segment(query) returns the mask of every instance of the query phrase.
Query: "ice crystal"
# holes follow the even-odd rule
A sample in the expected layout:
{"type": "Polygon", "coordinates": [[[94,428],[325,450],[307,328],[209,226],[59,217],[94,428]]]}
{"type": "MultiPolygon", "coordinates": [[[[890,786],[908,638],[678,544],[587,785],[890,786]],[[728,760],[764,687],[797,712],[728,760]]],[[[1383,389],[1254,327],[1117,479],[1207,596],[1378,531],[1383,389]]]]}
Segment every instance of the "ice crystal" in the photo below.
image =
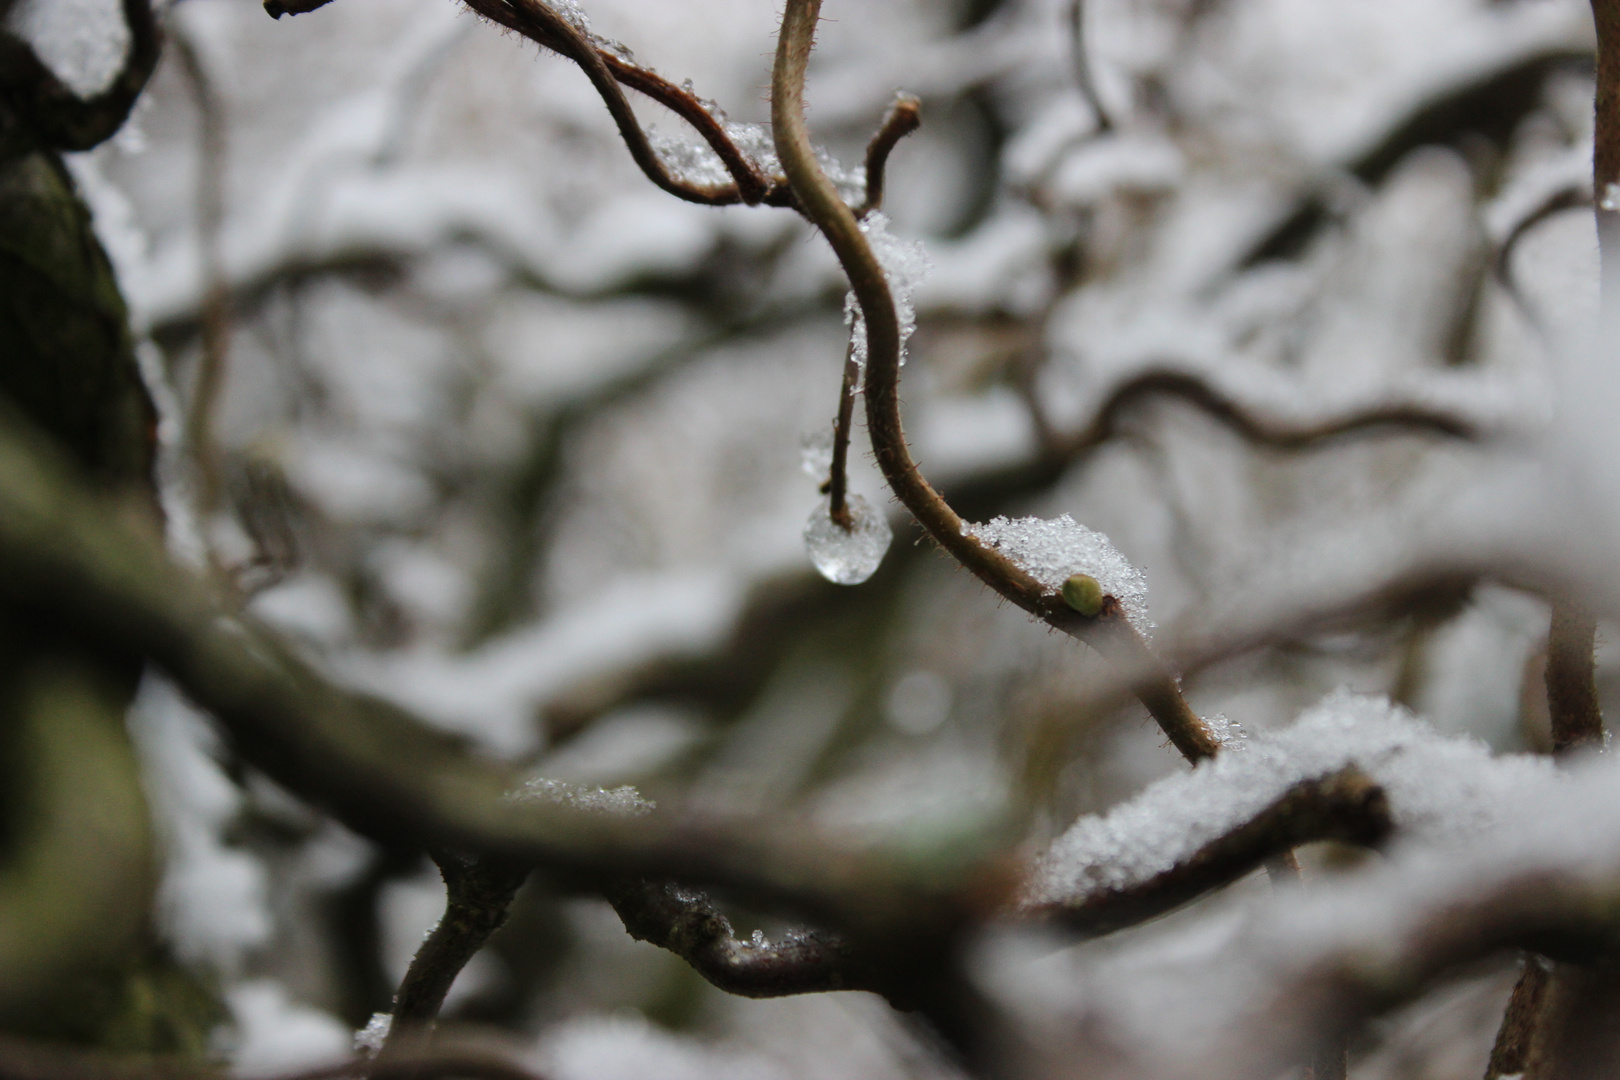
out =
{"type": "Polygon", "coordinates": [[[607,789],[593,785],[578,785],[559,780],[546,778],[532,778],[511,796],[521,801],[545,801],[582,810],[628,816],[640,816],[656,808],[655,803],[642,797],[635,787],[628,785],[607,789]]]}
{"type": "Polygon", "coordinates": [[[1013,519],[999,516],[986,523],[964,523],[962,532],[1001,552],[1055,594],[1060,591],[1065,581],[1074,573],[1085,573],[1096,579],[1105,594],[1114,596],[1123,606],[1129,619],[1140,629],[1147,630],[1153,625],[1147,617],[1146,577],[1115,548],[1106,535],[1076,523],[1068,514],[1049,520],[1032,517],[1013,519]]]}
{"type": "Polygon", "coordinates": [[[833,433],[829,430],[824,429],[808,433],[801,437],[801,466],[807,475],[819,482],[827,479],[831,468],[833,453],[833,433]]]}
{"type": "Polygon", "coordinates": [[[877,569],[892,540],[892,531],[885,516],[859,495],[849,494],[846,498],[846,505],[854,526],[847,531],[830,517],[830,497],[824,498],[809,518],[803,533],[806,548],[815,567],[826,579],[838,584],[853,585],[866,581],[877,569]]]}
{"type": "MultiPolygon", "coordinates": [[[[902,240],[889,232],[889,219],[880,212],[873,212],[860,222],[860,228],[866,235],[873,253],[883,270],[894,302],[900,333],[900,365],[906,361],[906,343],[916,327],[915,311],[912,298],[914,290],[927,277],[931,263],[921,242],[902,240]]],[[[852,354],[856,363],[864,368],[868,353],[865,319],[854,291],[846,295],[844,316],[846,325],[851,327],[852,354]]]]}
{"type": "Polygon", "coordinates": [[[368,1058],[375,1057],[381,1050],[391,1029],[391,1014],[384,1012],[376,1012],[372,1016],[366,1026],[354,1034],[354,1050],[368,1058]]]}

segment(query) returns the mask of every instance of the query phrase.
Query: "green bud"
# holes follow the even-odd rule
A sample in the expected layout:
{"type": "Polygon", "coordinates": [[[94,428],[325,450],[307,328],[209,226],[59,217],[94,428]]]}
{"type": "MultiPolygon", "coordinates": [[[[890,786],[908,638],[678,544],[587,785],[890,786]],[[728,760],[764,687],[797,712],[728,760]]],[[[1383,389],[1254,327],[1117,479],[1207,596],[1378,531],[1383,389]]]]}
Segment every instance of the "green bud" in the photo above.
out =
{"type": "Polygon", "coordinates": [[[1086,616],[1097,616],[1102,609],[1103,591],[1098,581],[1089,575],[1081,573],[1077,573],[1068,578],[1062,586],[1061,594],[1065,602],[1073,609],[1086,616]]]}

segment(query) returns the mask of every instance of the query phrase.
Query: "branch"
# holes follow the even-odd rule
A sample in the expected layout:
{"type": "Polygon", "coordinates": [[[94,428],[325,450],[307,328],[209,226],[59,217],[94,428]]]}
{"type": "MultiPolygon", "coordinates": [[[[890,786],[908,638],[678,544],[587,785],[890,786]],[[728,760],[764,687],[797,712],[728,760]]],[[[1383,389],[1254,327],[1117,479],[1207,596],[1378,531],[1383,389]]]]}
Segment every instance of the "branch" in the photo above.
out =
{"type": "Polygon", "coordinates": [[[397,1054],[401,1047],[431,1031],[455,978],[497,929],[504,925],[511,902],[529,874],[529,868],[496,860],[462,857],[450,852],[433,855],[447,887],[446,913],[416,952],[395,996],[391,1024],[380,1056],[397,1054]]]}
{"type": "Polygon", "coordinates": [[[1175,680],[1128,621],[1117,603],[1106,604],[1096,617],[1081,616],[1013,561],[965,532],[963,521],[924,478],[909,453],[902,428],[898,393],[899,329],[894,302],[884,274],[855,219],[818,163],[804,123],[803,85],[820,0],[789,0],[784,16],[773,73],[772,116],[777,154],[805,215],[823,232],[837,254],[859,303],[867,331],[866,401],[868,428],[877,461],[892,491],[943,549],[1002,596],[1060,630],[1087,642],[1138,673],[1132,688],[1177,747],[1190,761],[1214,755],[1219,744],[1182,697],[1175,680]]]}
{"type": "Polygon", "coordinates": [[[1201,374],[1159,366],[1133,375],[1114,388],[1085,428],[1056,442],[1049,452],[1057,460],[1070,463],[1116,436],[1122,418],[1135,404],[1161,396],[1177,398],[1195,406],[1257,446],[1299,451],[1342,436],[1385,429],[1422,431],[1451,438],[1473,440],[1483,436],[1479,421],[1444,410],[1406,402],[1375,405],[1332,417],[1292,423],[1262,415],[1259,410],[1209,383],[1201,374]]]}
{"type": "Polygon", "coordinates": [[[1587,747],[1601,747],[1604,738],[1603,719],[1596,689],[1594,648],[1597,628],[1595,618],[1576,602],[1559,598],[1553,603],[1545,672],[1553,750],[1560,754],[1587,747]]]}
{"type": "Polygon", "coordinates": [[[955,847],[907,854],[832,846],[807,833],[801,823],[655,814],[633,819],[585,812],[566,805],[510,798],[517,779],[501,765],[481,760],[394,705],[335,686],[253,620],[222,607],[204,581],[170,562],[152,521],[90,491],[24,423],[0,417],[0,600],[48,605],[87,637],[150,658],[217,719],[242,757],[288,789],[371,839],[412,850],[431,845],[539,866],[588,884],[633,874],[719,884],[768,907],[800,912],[853,933],[925,938],[986,910],[1011,882],[980,876],[978,864],[955,847]]]}
{"type": "Polygon", "coordinates": [[[1382,788],[1353,765],[1326,776],[1298,783],[1247,822],[1208,844],[1177,865],[1135,885],[1120,889],[1099,889],[1088,894],[1026,908],[1024,914],[1052,919],[1089,937],[1099,936],[1147,921],[1232,882],[1274,857],[1281,856],[1300,844],[1329,839],[1367,846],[1379,845],[1393,829],[1388,802],[1382,788]]]}
{"type": "Polygon", "coordinates": [[[915,96],[899,93],[895,98],[878,129],[868,144],[865,160],[865,196],[861,205],[854,212],[861,219],[881,207],[884,195],[886,166],[888,158],[893,149],[904,136],[916,130],[920,124],[920,102],[915,96]]]}
{"type": "Polygon", "coordinates": [[[157,64],[162,39],[148,0],[123,0],[122,12],[132,36],[123,66],[106,89],[88,98],[80,98],[42,62],[27,43],[8,32],[0,31],[0,99],[15,110],[22,122],[44,147],[67,151],[86,151],[113,135],[121,127],[157,64]]]}
{"type": "Polygon", "coordinates": [[[633,939],[649,942],[680,956],[711,984],[728,993],[757,999],[842,990],[867,990],[882,993],[881,983],[869,962],[863,962],[845,940],[821,931],[795,932],[777,943],[742,942],[736,938],[729,920],[702,894],[671,884],[629,878],[602,889],[633,939]]]}

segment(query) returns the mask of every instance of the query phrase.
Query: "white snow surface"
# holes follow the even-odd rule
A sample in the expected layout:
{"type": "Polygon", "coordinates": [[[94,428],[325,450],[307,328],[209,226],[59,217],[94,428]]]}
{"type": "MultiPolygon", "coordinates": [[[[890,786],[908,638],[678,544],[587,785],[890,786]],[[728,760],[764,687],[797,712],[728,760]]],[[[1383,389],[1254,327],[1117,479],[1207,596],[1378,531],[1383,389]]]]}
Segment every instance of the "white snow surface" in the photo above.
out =
{"type": "Polygon", "coordinates": [[[656,804],[643,798],[634,786],[626,785],[608,789],[595,785],[575,784],[560,780],[547,778],[533,778],[526,781],[521,789],[511,794],[516,801],[542,801],[586,811],[623,816],[642,816],[656,808],[656,804]]]}
{"type": "MultiPolygon", "coordinates": [[[[889,232],[890,221],[882,212],[874,211],[860,221],[859,226],[867,238],[873,253],[883,270],[894,302],[900,333],[900,365],[906,363],[906,344],[916,328],[916,314],[913,297],[916,288],[927,276],[931,268],[931,262],[921,242],[904,240],[889,232]]],[[[851,349],[855,362],[864,368],[868,353],[865,320],[854,291],[846,293],[844,320],[851,328],[851,349]]]]}
{"type": "Polygon", "coordinates": [[[1126,888],[1145,882],[1251,818],[1294,785],[1354,764],[1386,790],[1400,843],[1447,846],[1503,826],[1548,793],[1559,777],[1549,759],[1520,755],[1493,757],[1485,744],[1474,738],[1446,738],[1404,709],[1381,697],[1359,696],[1340,689],[1303,714],[1291,728],[1256,736],[1187,772],[1165,778],[1106,814],[1084,818],[1056,841],[1040,861],[1026,894],[1026,904],[1059,903],[1101,890],[1126,888]]]}
{"type": "Polygon", "coordinates": [[[6,28],[28,42],[42,61],[75,94],[86,98],[102,91],[112,82],[130,45],[131,34],[121,14],[119,0],[20,0],[6,17],[6,28]]]}
{"type": "Polygon", "coordinates": [[[1013,519],[999,516],[986,523],[964,522],[962,532],[1001,552],[1055,594],[1069,577],[1079,572],[1096,578],[1105,594],[1114,596],[1123,606],[1130,621],[1143,632],[1152,628],[1147,611],[1147,587],[1145,575],[1118,551],[1107,536],[1077,523],[1069,514],[1052,519],[1029,517],[1013,519]]]}

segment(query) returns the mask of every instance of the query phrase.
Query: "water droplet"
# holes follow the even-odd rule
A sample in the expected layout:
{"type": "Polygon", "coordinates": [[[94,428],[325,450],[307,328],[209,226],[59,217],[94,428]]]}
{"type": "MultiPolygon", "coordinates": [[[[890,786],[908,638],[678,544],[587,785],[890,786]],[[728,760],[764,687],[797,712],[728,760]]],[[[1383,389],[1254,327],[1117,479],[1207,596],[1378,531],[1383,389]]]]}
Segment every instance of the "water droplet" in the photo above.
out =
{"type": "Polygon", "coordinates": [[[804,434],[801,438],[801,466],[806,473],[818,482],[827,480],[830,472],[833,454],[833,434],[830,428],[804,434]]]}
{"type": "Polygon", "coordinates": [[[1620,183],[1610,183],[1606,185],[1599,204],[1601,209],[1608,211],[1620,210],[1620,183]]]}
{"type": "Polygon", "coordinates": [[[830,497],[823,499],[808,521],[803,534],[807,550],[818,571],[828,580],[838,584],[853,585],[864,582],[876,571],[892,539],[892,531],[884,515],[874,509],[859,495],[849,494],[846,503],[854,527],[847,532],[830,518],[830,497]]]}

